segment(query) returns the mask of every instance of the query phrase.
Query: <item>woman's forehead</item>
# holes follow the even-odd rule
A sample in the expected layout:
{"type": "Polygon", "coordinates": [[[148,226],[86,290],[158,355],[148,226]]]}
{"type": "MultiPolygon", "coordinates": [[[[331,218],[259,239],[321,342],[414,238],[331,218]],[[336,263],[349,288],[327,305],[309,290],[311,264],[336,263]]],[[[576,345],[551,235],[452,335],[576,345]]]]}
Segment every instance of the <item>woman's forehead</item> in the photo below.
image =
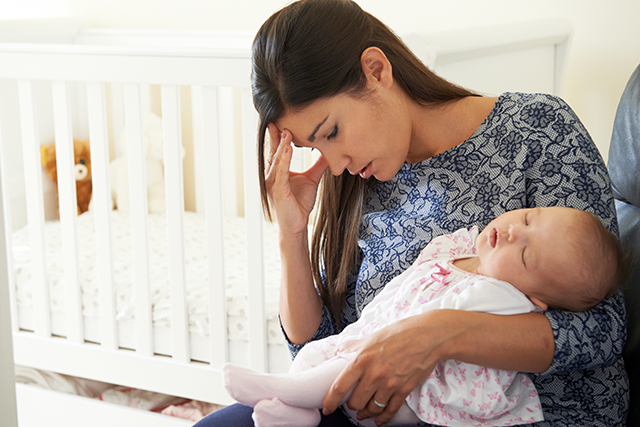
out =
{"type": "Polygon", "coordinates": [[[276,125],[281,131],[287,129],[291,131],[296,139],[300,140],[299,142],[313,143],[318,130],[326,123],[335,108],[335,98],[328,99],[320,99],[300,109],[288,109],[280,119],[276,121],[276,125]]]}
{"type": "Polygon", "coordinates": [[[309,116],[322,114],[322,112],[332,108],[339,100],[340,96],[338,95],[331,97],[318,99],[302,106],[287,108],[280,120],[287,120],[303,118],[309,118],[309,116]]]}

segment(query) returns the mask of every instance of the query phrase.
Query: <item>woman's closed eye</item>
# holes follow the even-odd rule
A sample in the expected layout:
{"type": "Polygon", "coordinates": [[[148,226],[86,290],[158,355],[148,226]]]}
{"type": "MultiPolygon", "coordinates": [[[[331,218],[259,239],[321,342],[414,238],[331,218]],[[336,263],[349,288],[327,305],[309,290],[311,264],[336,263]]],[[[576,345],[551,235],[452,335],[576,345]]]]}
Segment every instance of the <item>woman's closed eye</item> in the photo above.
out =
{"type": "Polygon", "coordinates": [[[338,126],[336,123],[332,129],[331,133],[327,136],[327,140],[331,140],[337,137],[338,133],[338,126]]]}

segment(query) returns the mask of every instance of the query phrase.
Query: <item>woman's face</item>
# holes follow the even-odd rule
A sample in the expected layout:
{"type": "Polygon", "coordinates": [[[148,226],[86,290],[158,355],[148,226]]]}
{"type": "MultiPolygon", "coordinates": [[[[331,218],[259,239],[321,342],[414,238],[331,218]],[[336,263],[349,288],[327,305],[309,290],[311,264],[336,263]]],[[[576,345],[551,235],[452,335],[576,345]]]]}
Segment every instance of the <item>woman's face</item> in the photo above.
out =
{"type": "Polygon", "coordinates": [[[280,131],[287,129],[293,134],[293,145],[318,149],[328,163],[333,175],[339,175],[346,171],[354,175],[358,174],[364,179],[374,176],[379,180],[384,181],[393,178],[407,158],[411,136],[411,126],[408,114],[402,114],[403,105],[390,89],[377,89],[361,97],[355,97],[344,94],[340,94],[330,98],[317,100],[302,110],[291,111],[275,123],[280,131]]]}

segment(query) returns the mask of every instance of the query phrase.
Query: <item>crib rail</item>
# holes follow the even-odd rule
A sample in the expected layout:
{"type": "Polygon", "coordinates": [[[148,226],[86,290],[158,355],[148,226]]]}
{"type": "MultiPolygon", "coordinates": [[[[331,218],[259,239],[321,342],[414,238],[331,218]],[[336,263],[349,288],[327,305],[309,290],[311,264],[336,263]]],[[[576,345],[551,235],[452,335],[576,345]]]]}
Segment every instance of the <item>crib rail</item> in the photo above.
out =
{"type": "Polygon", "coordinates": [[[28,80],[93,81],[131,83],[193,85],[242,87],[249,86],[250,54],[248,50],[236,49],[180,49],[166,50],[158,48],[135,48],[98,46],[2,43],[0,49],[0,59],[3,65],[2,78],[24,79],[28,80]]]}
{"type": "MultiPolygon", "coordinates": [[[[78,277],[78,246],[75,181],[72,175],[74,127],[71,118],[80,98],[79,108],[86,110],[91,148],[93,194],[100,289],[101,349],[119,352],[114,289],[109,171],[109,141],[110,135],[108,87],[121,85],[126,130],[135,290],[136,354],[146,358],[154,358],[149,278],[150,274],[145,163],[142,139],[146,84],[160,85],[163,124],[167,227],[171,296],[172,358],[179,363],[191,363],[185,290],[183,164],[181,154],[181,87],[188,86],[192,97],[193,116],[202,118],[195,125],[201,141],[196,151],[203,154],[195,159],[203,173],[203,188],[210,284],[209,319],[210,363],[215,369],[228,360],[223,252],[224,189],[222,172],[225,168],[224,144],[234,143],[225,140],[227,106],[223,104],[224,95],[231,88],[239,88],[241,95],[244,183],[244,214],[246,223],[248,276],[250,367],[264,372],[267,368],[267,350],[262,242],[262,217],[256,173],[255,144],[256,120],[249,89],[250,51],[238,49],[180,49],[121,48],[98,46],[0,44],[0,106],[5,111],[19,107],[14,113],[15,122],[0,114],[0,146],[15,145],[15,138],[19,138],[24,166],[20,179],[24,178],[27,217],[32,255],[32,276],[35,287],[35,334],[39,341],[52,337],[46,272],[44,231],[45,215],[39,147],[44,140],[38,91],[33,89],[44,81],[51,85],[50,92],[58,167],[59,202],[64,252],[67,256],[65,267],[67,341],[79,346],[90,346],[89,354],[94,354],[95,344],[84,343],[81,292],[78,277]],[[73,89],[78,83],[84,88],[80,95],[73,89]]],[[[2,150],[2,171],[12,170],[12,154],[2,150]]],[[[13,323],[14,333],[22,342],[31,339],[13,323]]],[[[9,180],[4,179],[4,193],[11,192],[9,180]]],[[[17,363],[28,356],[21,351],[16,354],[17,363]]],[[[6,246],[11,251],[11,236],[8,232],[6,246]]],[[[11,298],[12,312],[16,309],[15,294],[11,298]]],[[[10,217],[11,207],[5,205],[5,213],[10,217]]],[[[68,374],[78,374],[70,364],[68,374]]]]}

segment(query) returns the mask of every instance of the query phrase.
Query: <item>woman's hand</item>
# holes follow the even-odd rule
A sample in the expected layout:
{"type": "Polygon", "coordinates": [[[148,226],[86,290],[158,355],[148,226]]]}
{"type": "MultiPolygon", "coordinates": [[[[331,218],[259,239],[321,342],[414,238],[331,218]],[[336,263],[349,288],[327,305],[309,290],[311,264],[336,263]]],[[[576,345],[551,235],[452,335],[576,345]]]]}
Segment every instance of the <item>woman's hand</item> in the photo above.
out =
{"type": "Polygon", "coordinates": [[[279,227],[293,234],[301,233],[306,231],[310,213],[314,206],[319,182],[322,175],[328,166],[326,160],[321,156],[311,168],[301,173],[290,172],[292,153],[291,143],[294,136],[287,130],[280,132],[274,123],[268,125],[270,137],[270,152],[267,158],[267,168],[265,172],[265,182],[270,204],[272,208],[279,227]]]}
{"type": "Polygon", "coordinates": [[[432,311],[421,315],[408,318],[382,329],[362,340],[350,341],[339,347],[338,352],[348,353],[356,352],[351,361],[336,380],[326,397],[323,404],[325,414],[333,412],[355,384],[355,388],[347,404],[349,408],[356,411],[359,419],[364,419],[376,416],[375,422],[378,426],[390,421],[404,403],[407,396],[431,374],[438,362],[444,360],[441,355],[440,347],[453,331],[442,328],[441,311],[432,311]],[[374,401],[380,404],[386,406],[380,407],[374,401]]]}
{"type": "Polygon", "coordinates": [[[289,130],[280,131],[272,122],[268,128],[270,135],[270,148],[267,155],[267,164],[265,172],[265,184],[271,209],[278,224],[280,232],[280,252],[282,276],[279,308],[280,320],[290,342],[297,344],[305,343],[314,336],[322,319],[322,305],[314,284],[310,261],[307,227],[310,213],[314,206],[319,182],[328,165],[324,158],[320,157],[311,168],[301,173],[290,172],[290,168],[293,150],[291,146],[293,136],[289,130]]]}
{"type": "Polygon", "coordinates": [[[348,408],[356,411],[359,418],[364,419],[376,416],[375,423],[380,425],[391,420],[412,390],[425,381],[440,361],[453,359],[490,368],[526,372],[543,372],[551,365],[555,351],[553,332],[548,320],[542,313],[531,313],[506,316],[467,311],[442,309],[431,311],[402,320],[379,331],[364,339],[345,343],[338,351],[356,353],[349,364],[334,382],[323,403],[325,415],[333,412],[351,389],[355,388],[347,403],[348,408]],[[374,400],[383,406],[375,405],[374,400]]]}

